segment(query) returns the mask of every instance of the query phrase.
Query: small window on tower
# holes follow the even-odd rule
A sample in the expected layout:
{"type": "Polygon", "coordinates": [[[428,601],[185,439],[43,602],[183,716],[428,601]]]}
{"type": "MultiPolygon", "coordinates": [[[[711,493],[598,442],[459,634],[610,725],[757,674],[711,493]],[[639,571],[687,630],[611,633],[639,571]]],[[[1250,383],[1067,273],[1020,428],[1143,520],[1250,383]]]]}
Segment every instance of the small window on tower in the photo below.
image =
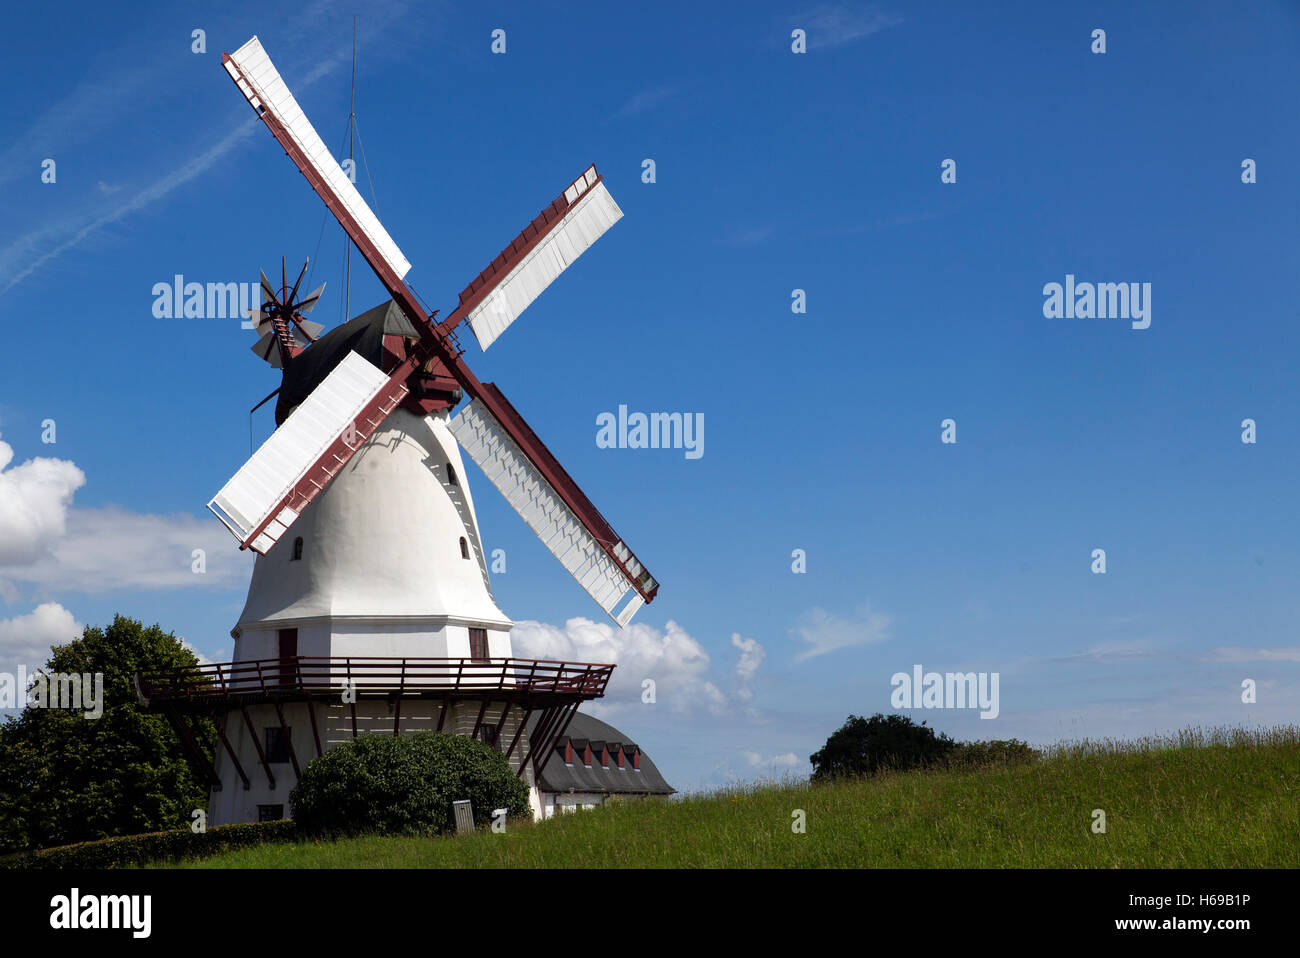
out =
{"type": "Polygon", "coordinates": [[[304,541],[302,537],[296,537],[293,542],[291,561],[296,561],[301,560],[303,555],[304,541]]]}
{"type": "Polygon", "coordinates": [[[258,810],[258,822],[278,821],[284,818],[283,809],[283,804],[263,804],[257,806],[258,810]]]}
{"type": "Polygon", "coordinates": [[[457,475],[452,464],[448,463],[447,468],[448,484],[454,486],[458,485],[457,475]]]}
{"type": "Polygon", "coordinates": [[[459,542],[461,555],[463,559],[469,559],[470,555],[467,540],[465,537],[460,537],[459,542]]]}
{"type": "Polygon", "coordinates": [[[487,633],[486,629],[480,628],[469,628],[470,658],[476,661],[485,661],[489,660],[487,633]]]}

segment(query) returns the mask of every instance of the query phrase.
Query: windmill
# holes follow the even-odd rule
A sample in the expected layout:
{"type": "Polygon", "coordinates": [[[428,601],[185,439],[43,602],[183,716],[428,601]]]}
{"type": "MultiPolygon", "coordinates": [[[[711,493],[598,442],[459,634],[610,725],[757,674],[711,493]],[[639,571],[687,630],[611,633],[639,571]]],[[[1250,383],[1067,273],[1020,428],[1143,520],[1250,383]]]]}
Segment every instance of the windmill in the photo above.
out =
{"type": "Polygon", "coordinates": [[[390,299],[330,330],[305,318],[321,297],[322,287],[299,299],[307,263],[291,284],[284,259],[278,288],[262,273],[260,307],[249,315],[259,339],[252,351],[281,372],[274,432],[208,504],[244,548],[257,553],[245,606],[234,629],[234,661],[141,673],[135,678],[140,701],[172,722],[198,775],[212,787],[208,822],[218,824],[284,817],[287,792],[306,758],[363,733],[396,735],[423,730],[469,735],[495,746],[529,787],[535,815],[544,814],[538,782],[581,703],[603,695],[614,665],[514,658],[509,634],[513,624],[494,600],[460,449],[475,462],[565,568],[621,627],[658,592],[658,584],[495,385],[479,381],[464,361],[455,330],[466,321],[485,350],[571,262],[622,216],[593,166],[572,182],[467,286],[445,321],[425,311],[403,279],[411,265],[328,152],[255,36],[223,61],[224,68],[384,284],[390,299]],[[197,717],[213,717],[220,747],[212,757],[198,745],[197,717]]]}
{"type": "MultiPolygon", "coordinates": [[[[626,626],[638,609],[655,598],[659,585],[493,382],[481,382],[465,363],[455,330],[467,320],[482,349],[487,349],[553,281],[623,215],[593,165],[573,181],[460,293],[459,303],[445,320],[427,312],[403,279],[411,265],[329,152],[292,95],[256,36],[232,54],[223,53],[222,66],[365,258],[391,297],[391,305],[381,305],[385,348],[377,363],[349,350],[291,409],[282,391],[275,432],[208,504],[244,548],[266,555],[398,407],[426,412],[451,406],[463,395],[470,400],[448,426],[458,443],[565,568],[619,626],[626,626]]],[[[291,372],[321,347],[301,317],[319,297],[320,289],[296,303],[299,280],[273,291],[263,275],[263,303],[256,353],[291,372]]]]}

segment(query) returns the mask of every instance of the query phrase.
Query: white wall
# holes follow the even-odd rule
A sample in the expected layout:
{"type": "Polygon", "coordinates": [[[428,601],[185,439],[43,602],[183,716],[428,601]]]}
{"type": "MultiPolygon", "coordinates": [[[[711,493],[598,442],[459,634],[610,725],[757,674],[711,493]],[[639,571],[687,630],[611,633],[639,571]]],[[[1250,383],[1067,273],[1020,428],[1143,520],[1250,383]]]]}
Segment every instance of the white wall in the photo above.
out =
{"type": "MultiPolygon", "coordinates": [[[[210,792],[208,824],[215,825],[257,821],[259,804],[282,804],[285,817],[290,816],[289,794],[296,782],[292,762],[271,765],[276,785],[271,789],[251,737],[239,712],[231,712],[225,719],[225,731],[251,786],[246,790],[225,748],[218,742],[215,765],[224,788],[210,792]]],[[[400,719],[399,734],[437,730],[442,703],[430,700],[407,699],[402,702],[400,715],[385,701],[363,700],[357,704],[357,734],[393,734],[395,719],[400,719]]],[[[353,738],[352,709],[337,700],[315,702],[315,712],[323,752],[353,738]]],[[[281,706],[300,768],[316,757],[316,747],[306,703],[289,703],[281,706]]],[[[481,703],[467,702],[454,705],[443,720],[443,732],[467,735],[472,731],[481,703]]],[[[264,728],[280,725],[273,705],[254,705],[247,708],[252,725],[264,747],[264,728]]],[[[524,713],[514,706],[502,730],[502,750],[509,745],[524,713]]],[[[530,787],[530,805],[536,818],[542,811],[530,768],[525,771],[524,780],[530,787]]],[[[522,734],[509,762],[517,770],[528,749],[528,734],[522,734]]],[[[484,724],[494,726],[500,717],[503,702],[491,703],[484,717],[484,724]]]]}
{"type": "Polygon", "coordinates": [[[542,817],[550,818],[557,814],[568,813],[583,809],[591,809],[604,804],[609,797],[603,793],[566,793],[545,792],[541,794],[542,810],[542,817]]]}

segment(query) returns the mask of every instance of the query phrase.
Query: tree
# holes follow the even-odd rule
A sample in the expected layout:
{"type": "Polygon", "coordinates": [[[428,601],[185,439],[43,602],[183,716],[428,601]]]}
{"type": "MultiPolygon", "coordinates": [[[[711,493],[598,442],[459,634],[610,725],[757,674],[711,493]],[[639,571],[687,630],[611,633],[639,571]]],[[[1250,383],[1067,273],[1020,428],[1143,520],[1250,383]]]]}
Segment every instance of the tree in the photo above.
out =
{"type": "Polygon", "coordinates": [[[809,757],[813,767],[813,780],[818,781],[847,776],[866,774],[885,769],[896,770],[916,768],[940,763],[957,744],[945,734],[937,734],[923,722],[918,726],[907,716],[895,713],[888,716],[878,713],[869,719],[850,715],[844,725],[830,736],[822,749],[809,757]]]}
{"type": "Polygon", "coordinates": [[[390,834],[431,834],[448,830],[452,824],[452,801],[469,798],[476,825],[488,823],[495,809],[505,807],[509,816],[528,814],[528,790],[499,751],[475,739],[436,732],[419,732],[402,736],[368,734],[336,746],[307,764],[289,797],[294,821],[306,832],[325,834],[385,833],[390,834]]]}
{"type": "MultiPolygon", "coordinates": [[[[0,728],[0,850],[9,852],[179,827],[189,824],[193,809],[207,807],[207,789],[192,773],[178,738],[164,716],[143,711],[133,686],[136,671],[198,665],[198,660],[175,636],[156,625],[145,628],[140,621],[117,615],[109,628],[87,627],[81,638],[54,648],[44,670],[48,673],[103,674],[103,713],[98,719],[85,718],[82,712],[27,706],[17,718],[10,716],[0,728]]],[[[216,730],[208,719],[197,724],[196,740],[211,752],[216,730]]]]}

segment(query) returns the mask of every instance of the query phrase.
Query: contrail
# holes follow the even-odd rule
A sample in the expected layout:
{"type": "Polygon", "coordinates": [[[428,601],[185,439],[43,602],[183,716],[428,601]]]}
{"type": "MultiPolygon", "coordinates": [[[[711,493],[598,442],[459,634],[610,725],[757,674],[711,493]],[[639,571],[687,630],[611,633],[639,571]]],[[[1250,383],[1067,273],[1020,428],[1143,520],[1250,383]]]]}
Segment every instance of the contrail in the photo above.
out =
{"type": "MultiPolygon", "coordinates": [[[[77,245],[89,235],[107,226],[165,196],[173,190],[203,173],[242,140],[248,137],[261,121],[259,117],[252,117],[242,123],[222,141],[164,177],[122,205],[82,226],[71,237],[40,256],[9,280],[0,290],[1,295],[35,272],[48,262],[77,245]]],[[[0,254],[0,259],[7,257],[16,247],[30,246],[34,233],[21,238],[0,254]]]]}
{"type": "MultiPolygon", "coordinates": [[[[87,237],[154,202],[203,173],[252,133],[261,121],[255,116],[244,121],[221,141],[168,174],[121,205],[77,227],[67,239],[43,253],[4,282],[0,290],[0,296],[56,258],[84,241],[87,237]]],[[[22,236],[0,251],[0,266],[36,248],[42,239],[65,232],[64,228],[47,226],[22,236]]],[[[351,58],[351,45],[345,53],[327,57],[317,62],[302,78],[295,81],[295,88],[301,90],[310,86],[351,58]]],[[[387,16],[371,17],[370,29],[363,32],[363,40],[374,36],[402,11],[404,4],[394,4],[387,16]]],[[[70,98],[60,105],[60,112],[85,113],[85,105],[76,103],[70,98]]],[[[327,13],[333,4],[330,0],[321,0],[314,7],[327,13]]]]}

